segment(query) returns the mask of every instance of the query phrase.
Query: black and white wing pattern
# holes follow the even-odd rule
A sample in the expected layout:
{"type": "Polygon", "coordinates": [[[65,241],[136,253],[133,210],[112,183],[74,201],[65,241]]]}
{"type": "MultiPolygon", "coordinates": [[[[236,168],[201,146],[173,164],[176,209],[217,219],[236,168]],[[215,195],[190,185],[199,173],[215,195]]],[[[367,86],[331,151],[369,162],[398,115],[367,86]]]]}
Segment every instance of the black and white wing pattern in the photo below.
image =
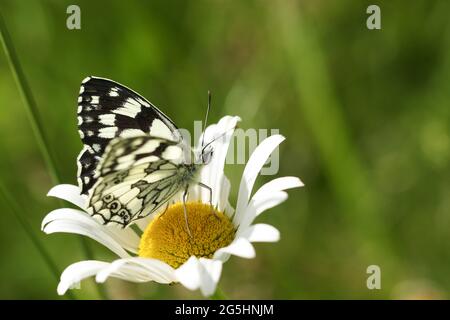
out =
{"type": "Polygon", "coordinates": [[[94,185],[98,177],[95,173],[98,164],[109,142],[116,137],[130,137],[146,133],[158,137],[179,142],[182,138],[175,124],[156,107],[143,97],[125,86],[110,80],[96,77],[88,77],[82,81],[78,101],[78,128],[84,146],[78,157],[78,181],[82,194],[87,194],[94,185]]]}
{"type": "Polygon", "coordinates": [[[90,215],[101,218],[101,222],[105,224],[115,224],[125,227],[131,223],[152,213],[166,203],[183,188],[190,176],[191,171],[184,161],[184,151],[182,146],[174,141],[161,138],[157,138],[147,135],[125,138],[116,138],[108,145],[96,171],[97,181],[90,193],[88,211],[90,215]]]}

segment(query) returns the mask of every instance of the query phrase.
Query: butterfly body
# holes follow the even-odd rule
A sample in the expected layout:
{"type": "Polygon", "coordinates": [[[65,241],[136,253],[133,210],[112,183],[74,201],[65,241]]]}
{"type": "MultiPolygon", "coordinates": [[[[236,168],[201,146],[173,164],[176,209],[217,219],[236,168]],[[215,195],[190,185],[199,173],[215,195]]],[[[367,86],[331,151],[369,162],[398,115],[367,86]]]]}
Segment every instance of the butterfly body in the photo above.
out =
{"type": "Polygon", "coordinates": [[[105,224],[114,224],[124,227],[155,212],[181,192],[185,197],[190,184],[198,183],[197,178],[199,171],[209,160],[212,154],[212,149],[202,148],[197,155],[183,139],[175,124],[156,107],[135,92],[111,80],[93,77],[89,77],[82,82],[78,103],[78,127],[84,147],[78,158],[78,174],[81,193],[88,195],[88,205],[87,212],[105,224]]]}

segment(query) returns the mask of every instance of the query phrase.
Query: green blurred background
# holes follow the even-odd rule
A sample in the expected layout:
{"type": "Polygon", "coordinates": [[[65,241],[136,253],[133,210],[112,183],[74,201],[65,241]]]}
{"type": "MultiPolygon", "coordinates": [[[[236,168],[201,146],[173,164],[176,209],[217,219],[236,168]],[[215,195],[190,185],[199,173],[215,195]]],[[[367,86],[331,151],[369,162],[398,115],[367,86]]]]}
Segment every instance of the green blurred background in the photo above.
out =
{"type": "MultiPolygon", "coordinates": [[[[62,182],[76,184],[76,157],[81,148],[76,126],[76,100],[81,80],[89,74],[111,78],[136,90],[162,109],[180,126],[191,129],[193,121],[204,117],[207,89],[213,92],[212,122],[227,114],[242,116],[241,128],[277,128],[288,138],[280,147],[280,176],[297,175],[307,184],[305,188],[290,191],[288,201],[264,214],[258,220],[276,225],[282,233],[278,244],[257,244],[257,258],[252,260],[233,258],[225,265],[220,285],[231,298],[320,299],[375,298],[448,298],[450,293],[450,89],[450,1],[443,1],[236,1],[132,1],[0,0],[0,7],[36,101],[42,123],[62,182]],[[368,30],[366,8],[370,3],[381,6],[382,30],[368,30]],[[366,268],[371,264],[380,265],[382,274],[382,290],[368,290],[366,268]],[[81,30],[67,30],[66,9],[72,3],[81,7],[81,30]]],[[[0,178],[25,218],[60,270],[84,258],[79,236],[67,234],[44,235],[40,230],[40,222],[47,213],[62,204],[45,196],[52,184],[6,58],[0,51],[0,178]]],[[[0,202],[0,298],[56,298],[57,281],[7,203],[0,202]]],[[[111,279],[103,287],[112,298],[199,298],[200,294],[175,286],[165,286],[152,283],[138,285],[111,279]]],[[[72,290],[78,299],[99,298],[92,280],[82,282],[82,290],[72,290]]],[[[234,202],[242,166],[228,166],[227,170],[234,187],[231,198],[234,202]]],[[[109,260],[114,256],[94,241],[87,240],[96,258],[109,260]]],[[[272,177],[260,177],[256,183],[260,185],[272,177]]]]}

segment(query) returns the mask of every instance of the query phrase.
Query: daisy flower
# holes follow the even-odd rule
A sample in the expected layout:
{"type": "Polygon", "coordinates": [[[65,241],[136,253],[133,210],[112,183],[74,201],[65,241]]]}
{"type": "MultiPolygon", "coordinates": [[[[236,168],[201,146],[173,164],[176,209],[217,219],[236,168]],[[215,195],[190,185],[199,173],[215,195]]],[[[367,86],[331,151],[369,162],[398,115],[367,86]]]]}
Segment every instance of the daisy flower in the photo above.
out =
{"type": "Polygon", "coordinates": [[[297,177],[287,177],[277,178],[265,184],[252,195],[252,190],[256,179],[266,160],[284,139],[281,135],[274,135],[265,139],[257,146],[246,164],[241,181],[235,209],[229,204],[230,184],[224,173],[225,160],[233,131],[228,128],[234,128],[240,119],[236,117],[226,116],[217,123],[208,127],[204,133],[206,142],[222,135],[214,144],[214,154],[210,163],[203,168],[200,174],[200,181],[212,188],[212,200],[208,191],[196,186],[191,186],[186,204],[189,227],[193,236],[191,238],[186,229],[181,197],[177,197],[171,205],[150,216],[136,222],[142,233],[137,232],[132,228],[121,229],[115,226],[103,225],[86,212],[87,198],[81,195],[78,186],[64,184],[53,187],[47,194],[72,203],[80,209],[65,208],[57,209],[49,213],[42,222],[42,230],[46,233],[74,233],[92,238],[111,250],[118,258],[111,262],[90,260],[77,262],[67,267],[62,274],[57,289],[58,294],[62,295],[70,288],[85,278],[93,276],[98,283],[103,283],[110,277],[136,282],[146,282],[153,281],[164,284],[179,283],[191,290],[200,289],[204,296],[209,296],[214,293],[221,274],[223,264],[232,255],[244,258],[255,258],[255,251],[252,242],[276,242],[280,239],[279,231],[271,225],[253,222],[262,212],[275,206],[287,199],[286,189],[304,186],[297,177]],[[213,205],[211,209],[210,199],[213,205]]]}

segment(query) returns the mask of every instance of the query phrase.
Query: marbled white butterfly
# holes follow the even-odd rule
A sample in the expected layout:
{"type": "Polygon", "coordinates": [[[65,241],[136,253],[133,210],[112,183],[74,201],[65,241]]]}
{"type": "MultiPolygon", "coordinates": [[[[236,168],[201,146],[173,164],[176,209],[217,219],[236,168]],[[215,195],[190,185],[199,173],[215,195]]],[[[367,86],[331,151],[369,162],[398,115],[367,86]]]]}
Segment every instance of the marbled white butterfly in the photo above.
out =
{"type": "Polygon", "coordinates": [[[88,212],[95,217],[99,217],[104,224],[115,224],[125,227],[137,220],[146,217],[157,210],[182,190],[184,202],[190,183],[196,183],[212,192],[209,187],[196,181],[196,175],[201,167],[209,161],[212,155],[212,148],[206,148],[211,144],[203,145],[198,155],[194,155],[189,145],[185,143],[175,124],[155,106],[134,91],[113,81],[96,77],[88,77],[82,81],[78,102],[78,128],[84,147],[78,157],[78,181],[82,194],[88,195],[88,212]]]}

